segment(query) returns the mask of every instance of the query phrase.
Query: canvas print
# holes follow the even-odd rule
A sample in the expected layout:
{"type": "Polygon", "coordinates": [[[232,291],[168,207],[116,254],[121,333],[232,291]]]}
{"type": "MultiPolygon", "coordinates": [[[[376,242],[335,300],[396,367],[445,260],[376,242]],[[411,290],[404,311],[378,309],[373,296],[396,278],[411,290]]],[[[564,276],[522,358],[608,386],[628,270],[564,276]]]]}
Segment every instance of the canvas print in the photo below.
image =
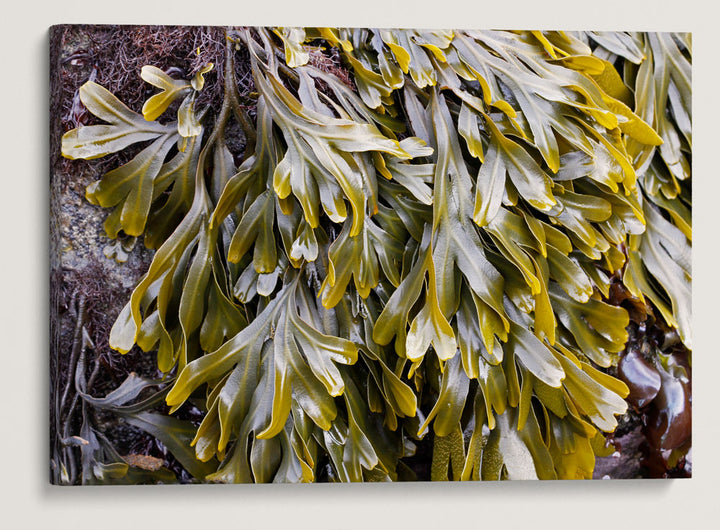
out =
{"type": "Polygon", "coordinates": [[[51,305],[50,482],[63,485],[122,484],[545,480],[690,477],[691,473],[692,35],[666,32],[65,25],[50,29],[51,305]]]}

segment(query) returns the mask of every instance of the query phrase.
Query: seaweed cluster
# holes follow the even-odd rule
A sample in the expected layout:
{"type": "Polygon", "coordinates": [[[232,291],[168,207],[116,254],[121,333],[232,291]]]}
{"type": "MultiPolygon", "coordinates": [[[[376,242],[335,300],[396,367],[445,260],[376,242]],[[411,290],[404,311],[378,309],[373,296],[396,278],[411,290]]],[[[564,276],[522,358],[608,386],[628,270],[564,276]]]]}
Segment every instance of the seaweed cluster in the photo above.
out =
{"type": "MultiPolygon", "coordinates": [[[[93,159],[134,148],[133,157],[86,188],[89,202],[112,210],[103,226],[109,238],[141,237],[156,254],[109,333],[111,347],[124,354],[135,346],[156,354],[163,381],[131,377],[104,400],[80,393],[87,402],[112,411],[161,440],[196,480],[227,482],[550,479],[592,478],[596,457],[614,452],[607,439],[630,404],[639,409],[655,399],[647,427],[675,464],[689,450],[689,427],[677,434],[671,415],[681,415],[688,426],[691,335],[691,40],[687,34],[388,30],[329,28],[227,28],[222,61],[196,64],[191,73],[144,64],[140,77],[155,90],[137,113],[95,80],[80,86],[78,100],[98,121],[64,133],[61,152],[69,159],[93,159]],[[637,358],[637,339],[655,324],[675,337],[637,358]],[[222,68],[221,98],[204,96],[207,77],[222,68]],[[676,413],[668,397],[681,384],[688,406],[676,413]],[[183,407],[200,411],[200,422],[174,417],[183,407]],[[160,389],[140,403],[134,403],[142,389],[160,389]],[[671,346],[685,365],[662,355],[671,346]]],[[[109,451],[118,464],[87,479],[113,482],[134,466],[109,451]]]]}

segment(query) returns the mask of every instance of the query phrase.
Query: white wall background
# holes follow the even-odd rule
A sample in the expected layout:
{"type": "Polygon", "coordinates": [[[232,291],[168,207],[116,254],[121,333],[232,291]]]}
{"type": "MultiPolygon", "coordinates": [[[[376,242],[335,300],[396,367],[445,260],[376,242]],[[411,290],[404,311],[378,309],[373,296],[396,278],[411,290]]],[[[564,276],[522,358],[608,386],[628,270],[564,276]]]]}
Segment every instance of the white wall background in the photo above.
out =
{"type": "Polygon", "coordinates": [[[116,1],[4,2],[0,35],[3,71],[0,75],[0,282],[0,445],[0,519],[4,528],[263,528],[443,528],[466,525],[470,528],[588,528],[716,528],[718,517],[720,430],[718,426],[720,355],[717,345],[717,247],[720,204],[717,163],[718,85],[718,8],[702,0],[593,0],[516,0],[493,2],[477,0],[360,0],[354,1],[268,0],[251,2],[226,0],[116,1]],[[48,301],[48,40],[47,27],[60,23],[83,23],[447,27],[518,29],[693,30],[695,120],[694,179],[694,266],[695,326],[693,479],[671,481],[617,481],[483,484],[329,485],[273,487],[258,486],[57,488],[47,483],[48,301]]]}

